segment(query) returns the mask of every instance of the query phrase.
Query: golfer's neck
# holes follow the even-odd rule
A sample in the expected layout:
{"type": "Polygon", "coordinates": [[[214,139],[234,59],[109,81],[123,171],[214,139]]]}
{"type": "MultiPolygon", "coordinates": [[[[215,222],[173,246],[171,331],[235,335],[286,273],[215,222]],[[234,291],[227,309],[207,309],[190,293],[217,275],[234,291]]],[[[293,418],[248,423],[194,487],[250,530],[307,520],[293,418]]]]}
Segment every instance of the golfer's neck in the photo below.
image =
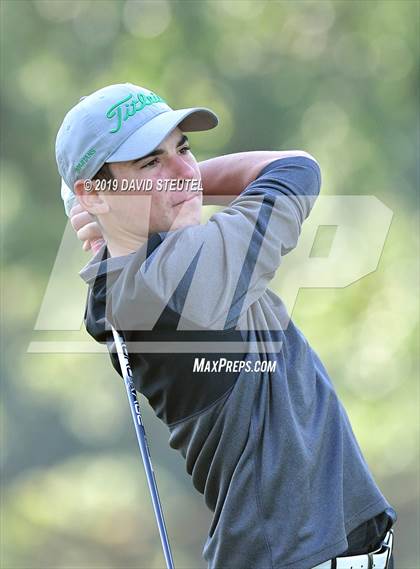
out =
{"type": "Polygon", "coordinates": [[[130,234],[126,234],[122,235],[105,235],[106,244],[111,257],[124,256],[136,251],[146,242],[147,238],[142,238],[138,236],[130,234]]]}

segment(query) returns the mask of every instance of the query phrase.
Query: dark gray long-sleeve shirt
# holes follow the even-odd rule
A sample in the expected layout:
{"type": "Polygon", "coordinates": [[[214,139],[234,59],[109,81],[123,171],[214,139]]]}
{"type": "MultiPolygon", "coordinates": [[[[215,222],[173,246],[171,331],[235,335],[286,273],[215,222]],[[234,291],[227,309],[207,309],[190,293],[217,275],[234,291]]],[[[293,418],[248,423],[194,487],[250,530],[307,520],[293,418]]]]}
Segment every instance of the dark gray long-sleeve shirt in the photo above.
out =
{"type": "Polygon", "coordinates": [[[347,550],[349,532],[388,508],[395,520],[396,514],[377,487],[354,436],[349,420],[322,362],[290,318],[281,299],[267,288],[284,256],[296,246],[303,225],[321,188],[319,164],[307,157],[277,159],[262,170],[259,175],[226,209],[213,215],[206,224],[151,235],[146,243],[130,255],[110,258],[105,246],[80,273],[90,287],[85,317],[87,330],[98,342],[107,342],[114,367],[120,371],[106,320],[123,332],[129,348],[136,389],[146,396],[157,415],[170,427],[169,445],[182,453],[195,488],[204,495],[205,502],[214,514],[203,552],[210,569],[308,569],[347,550]],[[264,371],[254,369],[254,362],[275,364],[264,371]],[[229,365],[217,372],[222,357],[229,365]],[[248,364],[238,372],[240,361],[248,364]]]}

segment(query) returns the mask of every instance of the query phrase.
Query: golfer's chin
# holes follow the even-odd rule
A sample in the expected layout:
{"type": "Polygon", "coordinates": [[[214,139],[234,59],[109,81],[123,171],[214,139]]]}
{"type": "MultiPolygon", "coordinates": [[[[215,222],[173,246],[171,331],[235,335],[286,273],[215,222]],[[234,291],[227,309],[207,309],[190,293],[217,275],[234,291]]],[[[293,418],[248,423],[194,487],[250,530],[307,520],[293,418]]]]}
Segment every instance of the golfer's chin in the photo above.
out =
{"type": "Polygon", "coordinates": [[[174,206],[173,211],[174,212],[173,221],[171,226],[171,230],[175,230],[180,229],[184,227],[195,225],[199,225],[201,222],[201,208],[202,210],[201,200],[193,199],[178,206],[174,206]]]}

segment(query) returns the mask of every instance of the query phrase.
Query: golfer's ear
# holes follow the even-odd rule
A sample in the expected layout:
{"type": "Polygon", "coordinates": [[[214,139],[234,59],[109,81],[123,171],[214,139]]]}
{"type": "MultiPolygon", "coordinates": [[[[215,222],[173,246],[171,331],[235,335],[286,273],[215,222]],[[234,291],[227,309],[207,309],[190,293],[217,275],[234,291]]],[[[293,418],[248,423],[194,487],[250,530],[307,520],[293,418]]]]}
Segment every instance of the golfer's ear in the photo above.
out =
{"type": "Polygon", "coordinates": [[[91,180],[86,180],[78,179],[74,185],[74,191],[78,198],[79,203],[91,214],[96,215],[105,214],[109,212],[109,206],[104,197],[104,192],[95,190],[96,182],[91,180]]]}

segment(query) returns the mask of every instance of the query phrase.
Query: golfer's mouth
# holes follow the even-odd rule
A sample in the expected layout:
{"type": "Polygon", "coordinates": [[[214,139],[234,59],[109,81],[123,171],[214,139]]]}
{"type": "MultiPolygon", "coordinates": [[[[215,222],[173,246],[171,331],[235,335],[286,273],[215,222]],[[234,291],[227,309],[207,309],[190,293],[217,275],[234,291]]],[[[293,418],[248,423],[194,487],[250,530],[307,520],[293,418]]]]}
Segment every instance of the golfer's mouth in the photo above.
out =
{"type": "Polygon", "coordinates": [[[183,205],[183,204],[196,198],[200,196],[199,195],[198,193],[196,193],[189,195],[187,198],[179,202],[172,207],[177,207],[183,205]]]}

